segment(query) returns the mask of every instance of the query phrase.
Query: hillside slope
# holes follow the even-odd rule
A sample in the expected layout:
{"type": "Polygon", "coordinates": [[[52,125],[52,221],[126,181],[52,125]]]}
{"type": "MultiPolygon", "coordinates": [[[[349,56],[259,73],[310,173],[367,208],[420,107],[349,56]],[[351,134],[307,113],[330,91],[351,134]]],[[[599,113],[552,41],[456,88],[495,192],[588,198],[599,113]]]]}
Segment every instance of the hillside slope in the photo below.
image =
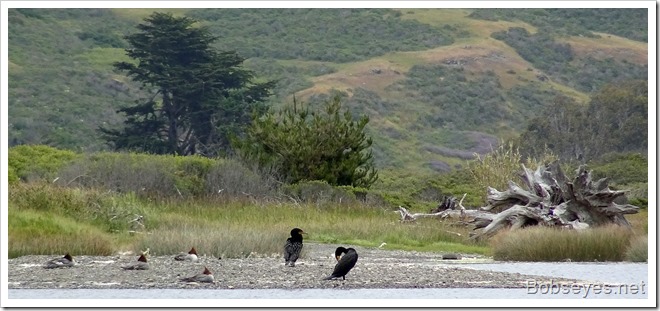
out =
{"type": "MultiPolygon", "coordinates": [[[[639,25],[647,25],[639,16],[640,10],[619,9],[616,16],[597,11],[581,12],[505,10],[487,14],[479,10],[447,9],[351,9],[174,9],[174,13],[194,17],[220,37],[217,46],[221,49],[234,49],[247,58],[246,67],[253,69],[261,79],[279,80],[273,101],[274,108],[290,102],[293,94],[314,106],[333,92],[340,92],[353,113],[370,115],[369,133],[374,137],[374,152],[379,168],[421,172],[446,171],[460,166],[475,153],[485,153],[501,139],[515,137],[526,125],[526,121],[560,93],[585,104],[590,94],[606,83],[633,78],[647,79],[648,46],[639,25]],[[597,27],[587,21],[608,18],[616,28],[597,27]],[[554,27],[554,20],[568,26],[554,27]],[[618,30],[616,35],[605,32],[618,30]]],[[[123,35],[136,31],[134,26],[153,11],[146,9],[9,9],[10,145],[37,143],[85,151],[103,150],[107,148],[94,131],[101,125],[119,125],[122,118],[113,111],[144,95],[130,80],[112,71],[111,62],[125,60],[123,35]]]]}

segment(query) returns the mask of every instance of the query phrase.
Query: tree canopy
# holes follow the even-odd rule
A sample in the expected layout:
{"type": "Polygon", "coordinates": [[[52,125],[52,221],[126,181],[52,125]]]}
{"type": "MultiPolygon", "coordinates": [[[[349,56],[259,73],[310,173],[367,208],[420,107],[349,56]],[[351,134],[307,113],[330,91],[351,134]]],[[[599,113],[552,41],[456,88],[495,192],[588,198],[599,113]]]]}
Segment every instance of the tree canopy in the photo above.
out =
{"type": "Polygon", "coordinates": [[[125,73],[151,94],[151,98],[137,100],[133,106],[121,108],[118,112],[126,114],[125,127],[121,130],[101,128],[106,138],[116,148],[163,154],[189,155],[196,154],[212,156],[230,149],[229,137],[241,132],[251,119],[251,113],[263,113],[268,109],[263,102],[269,95],[274,82],[252,83],[254,77],[252,72],[241,67],[245,59],[232,51],[216,51],[211,44],[218,39],[205,27],[197,27],[195,20],[187,17],[175,17],[170,13],[155,12],[137,26],[138,32],[125,37],[130,47],[124,50],[133,62],[114,62],[114,68],[125,73]]]}

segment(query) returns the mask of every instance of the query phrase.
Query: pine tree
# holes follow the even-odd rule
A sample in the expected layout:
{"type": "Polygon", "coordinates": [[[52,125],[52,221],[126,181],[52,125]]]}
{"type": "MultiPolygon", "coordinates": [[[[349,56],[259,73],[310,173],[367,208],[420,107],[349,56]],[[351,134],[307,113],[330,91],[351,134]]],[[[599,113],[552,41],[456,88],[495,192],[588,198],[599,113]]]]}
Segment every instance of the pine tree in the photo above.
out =
{"type": "Polygon", "coordinates": [[[236,148],[246,159],[256,162],[261,167],[271,168],[286,182],[293,183],[301,181],[322,180],[332,185],[343,185],[368,188],[377,180],[378,175],[373,162],[373,156],[370,150],[372,139],[366,136],[364,129],[370,119],[365,115],[355,121],[349,111],[342,112],[339,96],[326,102],[325,109],[322,113],[310,112],[309,108],[300,109],[294,98],[294,107],[286,107],[277,114],[268,113],[262,117],[255,117],[251,126],[247,131],[246,137],[235,141],[236,148]]]}
{"type": "Polygon", "coordinates": [[[152,94],[152,98],[136,101],[135,105],[117,110],[127,116],[123,130],[100,128],[105,137],[115,148],[162,154],[190,155],[197,154],[212,156],[230,149],[229,137],[241,133],[250,122],[252,113],[262,114],[268,109],[263,102],[269,95],[274,82],[252,83],[253,73],[241,67],[245,59],[230,51],[216,51],[211,44],[218,39],[205,27],[196,27],[195,20],[187,17],[175,17],[170,13],[155,12],[137,26],[139,32],[124,37],[130,45],[125,52],[134,61],[114,63],[115,68],[126,73],[132,80],[140,83],[144,89],[152,94]]]}

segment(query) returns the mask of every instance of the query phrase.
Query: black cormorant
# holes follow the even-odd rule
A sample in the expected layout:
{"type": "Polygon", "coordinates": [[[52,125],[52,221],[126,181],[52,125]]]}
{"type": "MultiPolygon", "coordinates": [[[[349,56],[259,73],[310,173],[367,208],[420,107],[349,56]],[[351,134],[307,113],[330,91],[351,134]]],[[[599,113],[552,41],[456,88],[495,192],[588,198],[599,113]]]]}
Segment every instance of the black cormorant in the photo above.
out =
{"type": "Polygon", "coordinates": [[[299,257],[303,246],[303,238],[302,234],[304,234],[303,229],[295,228],[290,231],[291,237],[287,239],[284,249],[285,266],[289,266],[294,267],[296,261],[299,257]]]}
{"type": "Polygon", "coordinates": [[[345,276],[355,265],[358,259],[358,255],[355,249],[351,248],[338,247],[335,252],[335,257],[338,261],[334,269],[333,273],[328,277],[324,280],[329,280],[335,278],[342,277],[345,281],[345,276]],[[342,252],[346,255],[341,256],[342,252]]]}

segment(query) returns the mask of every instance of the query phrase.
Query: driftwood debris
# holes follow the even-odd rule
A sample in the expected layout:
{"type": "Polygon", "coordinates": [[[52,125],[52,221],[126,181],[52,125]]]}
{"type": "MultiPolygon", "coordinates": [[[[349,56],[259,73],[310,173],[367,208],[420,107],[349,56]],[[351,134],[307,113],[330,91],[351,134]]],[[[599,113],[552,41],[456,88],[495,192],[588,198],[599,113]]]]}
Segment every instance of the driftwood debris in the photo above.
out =
{"type": "Polygon", "coordinates": [[[559,163],[556,161],[547,165],[540,166],[535,170],[528,169],[523,164],[522,186],[510,181],[507,190],[499,191],[489,186],[487,192],[487,206],[480,208],[485,212],[498,212],[486,217],[476,217],[473,221],[475,228],[473,238],[486,238],[492,236],[503,228],[515,229],[534,225],[555,226],[573,229],[581,229],[608,224],[616,224],[622,226],[631,227],[623,215],[638,213],[639,207],[628,204],[619,204],[614,201],[621,197],[625,198],[625,191],[616,191],[609,189],[606,178],[595,181],[591,180],[591,172],[586,170],[586,166],[581,166],[577,169],[575,178],[569,181],[560,168],[559,163]]]}
{"type": "Polygon", "coordinates": [[[444,219],[449,218],[458,219],[464,221],[468,219],[481,218],[491,218],[494,216],[490,213],[473,209],[467,209],[461,204],[467,195],[465,193],[459,202],[453,197],[445,197],[440,205],[431,211],[431,213],[410,213],[405,207],[399,206],[398,212],[401,214],[401,221],[406,222],[415,221],[420,218],[435,218],[444,219]]]}

